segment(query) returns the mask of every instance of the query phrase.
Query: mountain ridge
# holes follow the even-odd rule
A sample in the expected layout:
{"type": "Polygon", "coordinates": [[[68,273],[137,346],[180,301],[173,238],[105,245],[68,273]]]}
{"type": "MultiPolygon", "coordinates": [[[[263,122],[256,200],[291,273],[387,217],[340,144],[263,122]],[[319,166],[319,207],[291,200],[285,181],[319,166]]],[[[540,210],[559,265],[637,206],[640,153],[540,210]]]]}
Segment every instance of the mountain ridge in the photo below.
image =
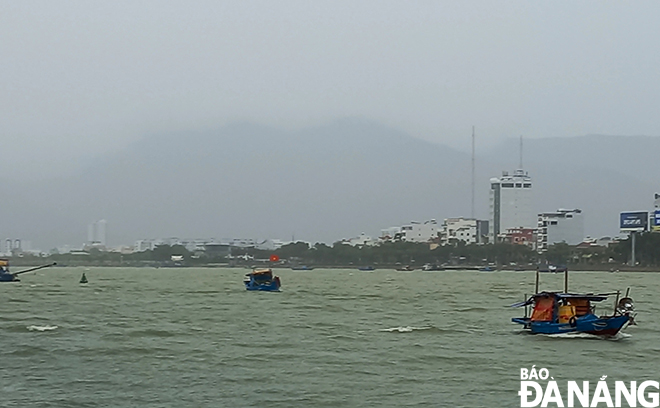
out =
{"type": "MultiPolygon", "coordinates": [[[[5,222],[6,236],[23,236],[41,247],[85,242],[87,223],[103,218],[107,220],[109,244],[131,244],[135,239],[163,237],[274,238],[332,242],[365,232],[376,236],[381,229],[413,221],[471,215],[471,156],[467,153],[413,137],[400,130],[364,120],[348,119],[298,130],[285,130],[246,122],[230,124],[219,129],[151,135],[80,170],[80,175],[46,183],[11,184],[14,194],[1,205],[14,216],[5,222]]],[[[585,213],[585,234],[615,235],[620,211],[651,207],[659,165],[647,160],[660,144],[660,138],[591,137],[524,139],[524,166],[534,180],[535,212],[547,212],[562,208],[581,208],[585,213]],[[638,152],[641,159],[623,167],[614,159],[631,151],[638,152]]],[[[489,179],[518,167],[519,148],[513,138],[489,150],[477,152],[475,193],[476,217],[488,219],[489,179]]]]}

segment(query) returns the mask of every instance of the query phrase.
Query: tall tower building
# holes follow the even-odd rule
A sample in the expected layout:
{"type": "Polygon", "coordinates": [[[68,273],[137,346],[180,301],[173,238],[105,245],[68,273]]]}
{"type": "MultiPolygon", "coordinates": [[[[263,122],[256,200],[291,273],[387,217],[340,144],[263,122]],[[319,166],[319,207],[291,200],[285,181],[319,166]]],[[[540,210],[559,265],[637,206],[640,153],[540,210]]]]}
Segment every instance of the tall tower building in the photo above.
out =
{"type": "Polygon", "coordinates": [[[535,229],[537,226],[537,216],[532,209],[532,180],[524,170],[518,168],[512,176],[507,172],[503,172],[502,176],[498,178],[491,178],[489,235],[491,242],[498,242],[497,238],[500,234],[505,233],[507,229],[514,228],[522,228],[535,229]]]}
{"type": "Polygon", "coordinates": [[[103,219],[98,221],[88,224],[88,238],[87,240],[89,245],[97,245],[106,246],[106,231],[107,221],[103,219]]]}

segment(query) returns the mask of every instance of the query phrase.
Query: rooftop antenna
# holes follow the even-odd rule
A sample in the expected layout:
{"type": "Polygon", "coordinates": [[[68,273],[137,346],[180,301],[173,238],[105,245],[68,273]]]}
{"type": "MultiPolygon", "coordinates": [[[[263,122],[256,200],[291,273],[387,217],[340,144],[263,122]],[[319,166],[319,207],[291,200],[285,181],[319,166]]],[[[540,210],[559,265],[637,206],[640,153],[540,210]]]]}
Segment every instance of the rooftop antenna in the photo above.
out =
{"type": "Polygon", "coordinates": [[[520,135],[520,156],[519,169],[523,170],[523,137],[524,136],[520,135]]]}
{"type": "Polygon", "coordinates": [[[473,124],[472,129],[472,156],[471,163],[472,167],[471,182],[471,218],[474,219],[475,217],[475,128],[473,124]]]}

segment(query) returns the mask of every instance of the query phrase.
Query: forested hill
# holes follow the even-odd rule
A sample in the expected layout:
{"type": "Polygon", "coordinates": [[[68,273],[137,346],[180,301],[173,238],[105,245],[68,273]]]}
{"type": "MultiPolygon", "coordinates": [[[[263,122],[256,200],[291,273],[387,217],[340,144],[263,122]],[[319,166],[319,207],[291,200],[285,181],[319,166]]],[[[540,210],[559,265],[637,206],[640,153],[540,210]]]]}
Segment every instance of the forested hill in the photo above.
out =
{"type": "MultiPolygon", "coordinates": [[[[7,217],[3,234],[26,237],[43,250],[61,243],[83,243],[86,238],[87,223],[103,218],[108,221],[108,240],[111,245],[132,243],[135,239],[155,237],[273,238],[331,242],[365,233],[377,236],[381,229],[410,222],[471,215],[471,154],[411,137],[402,131],[364,120],[347,119],[320,126],[291,131],[247,123],[233,124],[214,130],[152,135],[116,154],[103,157],[74,177],[41,184],[6,182],[7,197],[0,205],[7,217]]],[[[585,213],[585,232],[594,236],[616,234],[619,211],[645,209],[652,206],[652,194],[660,188],[655,180],[660,162],[651,159],[660,146],[660,137],[585,137],[524,140],[524,166],[534,180],[535,212],[545,212],[563,208],[582,208],[585,213]]],[[[476,179],[476,217],[487,219],[489,179],[518,167],[518,142],[515,138],[487,151],[477,148],[476,179]]]]}

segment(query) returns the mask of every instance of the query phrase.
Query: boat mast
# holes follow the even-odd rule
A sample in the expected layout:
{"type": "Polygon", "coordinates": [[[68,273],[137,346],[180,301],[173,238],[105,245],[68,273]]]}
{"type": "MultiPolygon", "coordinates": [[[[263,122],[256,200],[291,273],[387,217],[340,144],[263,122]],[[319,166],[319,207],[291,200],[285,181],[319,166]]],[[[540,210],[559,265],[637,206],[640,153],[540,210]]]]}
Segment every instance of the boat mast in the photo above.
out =
{"type": "Polygon", "coordinates": [[[523,170],[523,137],[524,136],[520,135],[520,156],[519,169],[523,170]]]}
{"type": "Polygon", "coordinates": [[[472,129],[472,157],[471,161],[472,169],[471,167],[472,172],[471,177],[472,177],[471,182],[471,218],[474,219],[475,217],[475,128],[473,124],[472,129]]]}
{"type": "Polygon", "coordinates": [[[535,288],[535,294],[538,294],[540,273],[538,266],[536,270],[535,288]]]}
{"type": "Polygon", "coordinates": [[[568,268],[566,268],[564,274],[564,293],[568,293],[568,268]]]}

